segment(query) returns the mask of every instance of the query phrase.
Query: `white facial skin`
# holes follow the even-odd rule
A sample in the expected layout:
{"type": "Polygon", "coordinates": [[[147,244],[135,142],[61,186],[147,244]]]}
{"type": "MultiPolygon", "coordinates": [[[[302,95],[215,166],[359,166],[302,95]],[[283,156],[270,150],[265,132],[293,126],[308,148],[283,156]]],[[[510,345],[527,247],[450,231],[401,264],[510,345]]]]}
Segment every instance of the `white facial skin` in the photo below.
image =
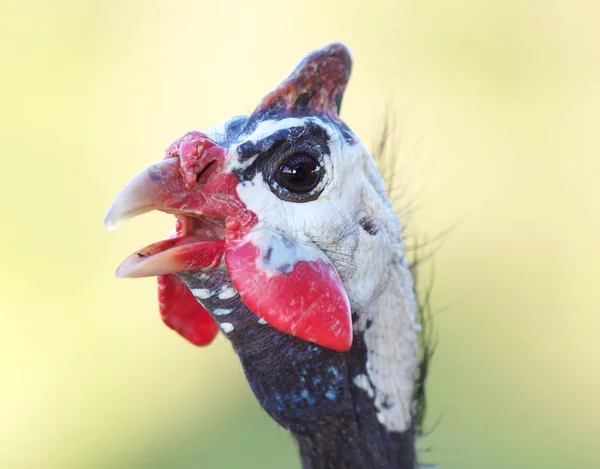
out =
{"type": "Polygon", "coordinates": [[[246,140],[254,141],[265,137],[280,129],[304,124],[310,119],[328,131],[331,156],[324,156],[323,165],[326,172],[321,183],[324,187],[317,200],[306,202],[293,202],[280,199],[263,179],[263,175],[259,172],[253,180],[238,185],[238,196],[258,217],[259,221],[252,231],[268,229],[298,243],[321,248],[334,265],[346,287],[354,311],[364,310],[371,302],[389,268],[390,263],[396,259],[401,246],[399,224],[385,195],[383,184],[371,157],[362,144],[348,145],[336,129],[315,118],[290,118],[281,120],[262,122],[246,140]],[[359,220],[368,217],[378,230],[374,235],[367,233],[360,225],[359,220]]]}
{"type": "MultiPolygon", "coordinates": [[[[325,155],[322,163],[326,172],[320,184],[324,187],[317,200],[306,202],[293,202],[279,199],[259,172],[253,180],[238,185],[238,196],[258,217],[259,222],[252,231],[269,230],[307,247],[309,252],[323,253],[334,265],[346,289],[353,310],[360,317],[353,327],[362,332],[368,349],[367,373],[354,377],[354,384],[374,396],[379,420],[389,431],[405,431],[410,427],[413,386],[417,362],[417,341],[418,325],[416,321],[417,305],[413,289],[413,280],[405,260],[399,222],[386,195],[383,181],[372,158],[361,142],[349,145],[337,129],[315,117],[263,121],[252,134],[243,141],[256,141],[284,128],[303,125],[310,120],[327,130],[331,155],[325,155]],[[360,224],[365,218],[374,228],[370,234],[360,224]]],[[[240,167],[235,149],[237,144],[229,149],[231,169],[240,167]]],[[[287,258],[276,261],[293,265],[302,252],[295,251],[287,258]]]]}

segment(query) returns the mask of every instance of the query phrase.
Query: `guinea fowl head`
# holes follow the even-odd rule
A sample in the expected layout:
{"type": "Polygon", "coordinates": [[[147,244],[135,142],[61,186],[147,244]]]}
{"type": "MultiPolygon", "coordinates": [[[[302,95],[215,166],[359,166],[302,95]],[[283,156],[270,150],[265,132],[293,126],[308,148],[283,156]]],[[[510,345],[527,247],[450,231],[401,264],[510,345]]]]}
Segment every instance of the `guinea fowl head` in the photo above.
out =
{"type": "Polygon", "coordinates": [[[250,116],[233,118],[203,133],[194,130],[169,145],[163,161],[147,167],[121,191],[105,219],[111,227],[128,218],[155,209],[177,216],[176,232],[167,239],[135,252],[118,267],[117,275],[125,277],[159,276],[159,308],[165,323],[196,345],[206,345],[221,330],[230,340],[241,361],[250,386],[264,409],[297,438],[305,467],[392,468],[413,467],[414,455],[412,398],[417,361],[417,322],[413,281],[404,256],[400,225],[387,198],[382,178],[370,154],[338,115],[351,67],[349,51],[342,44],[332,44],[309,54],[280,85],[264,97],[250,116]]]}

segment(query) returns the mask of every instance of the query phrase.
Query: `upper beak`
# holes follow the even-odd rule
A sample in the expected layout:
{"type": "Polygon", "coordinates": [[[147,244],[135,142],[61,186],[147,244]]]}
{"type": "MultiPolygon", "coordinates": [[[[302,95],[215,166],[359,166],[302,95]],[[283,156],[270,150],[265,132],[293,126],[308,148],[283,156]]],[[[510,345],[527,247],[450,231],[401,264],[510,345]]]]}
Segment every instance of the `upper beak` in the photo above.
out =
{"type": "Polygon", "coordinates": [[[220,212],[221,207],[213,207],[209,199],[219,192],[231,193],[232,183],[237,186],[237,179],[227,178],[223,170],[227,157],[227,149],[217,144],[201,132],[191,131],[172,143],[165,152],[165,159],[161,162],[150,165],[133,178],[118,195],[109,210],[104,221],[110,230],[114,229],[123,221],[152,210],[158,210],[169,213],[178,214],[225,216],[229,215],[220,212]]]}
{"type": "Polygon", "coordinates": [[[138,215],[154,210],[158,210],[169,213],[176,213],[186,206],[185,201],[189,196],[189,190],[185,185],[179,171],[179,158],[170,158],[154,164],[145,168],[130,181],[119,193],[109,209],[104,221],[109,230],[115,229],[120,223],[138,215]]]}

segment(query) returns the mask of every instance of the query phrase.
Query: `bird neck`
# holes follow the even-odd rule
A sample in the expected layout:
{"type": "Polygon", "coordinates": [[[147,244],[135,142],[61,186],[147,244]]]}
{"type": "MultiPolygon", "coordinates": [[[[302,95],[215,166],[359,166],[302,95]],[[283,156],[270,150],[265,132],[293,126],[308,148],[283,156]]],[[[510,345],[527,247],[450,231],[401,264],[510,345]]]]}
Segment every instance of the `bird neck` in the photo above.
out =
{"type": "Polygon", "coordinates": [[[255,335],[251,347],[234,345],[241,361],[250,386],[262,406],[274,420],[290,431],[298,444],[304,469],[413,469],[415,465],[414,432],[412,405],[415,374],[417,363],[417,344],[416,305],[411,273],[404,263],[399,262],[390,268],[389,277],[382,282],[384,286],[368,308],[354,312],[354,340],[351,349],[344,353],[322,348],[274,330],[269,330],[264,341],[255,335]]]}
{"type": "MultiPolygon", "coordinates": [[[[401,431],[387,425],[377,405],[377,399],[373,393],[365,391],[355,383],[356,377],[364,374],[367,352],[363,339],[357,334],[351,353],[346,354],[346,361],[340,367],[344,376],[345,388],[335,402],[330,402],[331,407],[329,413],[310,425],[299,428],[290,428],[298,446],[304,469],[414,469],[416,461],[415,452],[415,437],[411,417],[409,416],[408,427],[401,431]]],[[[393,402],[386,402],[385,407],[393,408],[393,402]]]]}
{"type": "Polygon", "coordinates": [[[363,419],[345,428],[334,427],[327,433],[308,435],[294,435],[302,461],[303,469],[415,469],[415,463],[414,436],[412,432],[406,432],[398,435],[382,434],[371,432],[375,427],[368,420],[363,419]]]}

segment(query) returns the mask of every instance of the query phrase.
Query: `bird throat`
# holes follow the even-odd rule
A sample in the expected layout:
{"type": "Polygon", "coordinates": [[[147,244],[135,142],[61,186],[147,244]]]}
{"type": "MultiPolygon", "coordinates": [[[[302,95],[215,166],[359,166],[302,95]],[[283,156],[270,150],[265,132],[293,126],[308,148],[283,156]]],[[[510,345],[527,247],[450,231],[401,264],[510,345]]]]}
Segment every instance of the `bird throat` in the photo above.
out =
{"type": "Polygon", "coordinates": [[[414,316],[417,306],[414,296],[412,276],[408,268],[400,263],[392,267],[389,278],[383,282],[386,286],[370,309],[354,314],[354,340],[352,348],[341,357],[331,357],[343,371],[345,391],[344,397],[337,403],[339,413],[323,419],[307,432],[293,432],[298,445],[305,469],[347,468],[352,469],[374,468],[379,469],[412,469],[416,466],[415,443],[415,431],[412,408],[415,368],[417,361],[417,330],[414,316]]]}
{"type": "MultiPolygon", "coordinates": [[[[353,313],[354,329],[353,345],[347,353],[321,347],[276,330],[259,319],[236,297],[228,299],[227,308],[236,310],[235,328],[231,330],[227,314],[213,316],[222,330],[227,329],[227,335],[239,357],[249,385],[264,410],[280,425],[291,432],[298,445],[304,469],[413,469],[415,464],[414,431],[412,408],[412,397],[417,359],[417,332],[414,316],[416,307],[410,270],[401,263],[392,265],[390,277],[381,282],[385,286],[368,310],[353,313]]],[[[191,290],[221,291],[228,286],[228,273],[224,270],[203,276],[192,273],[179,274],[191,290]]],[[[223,301],[216,295],[202,300],[203,306],[212,311],[223,308],[223,301]]]]}

